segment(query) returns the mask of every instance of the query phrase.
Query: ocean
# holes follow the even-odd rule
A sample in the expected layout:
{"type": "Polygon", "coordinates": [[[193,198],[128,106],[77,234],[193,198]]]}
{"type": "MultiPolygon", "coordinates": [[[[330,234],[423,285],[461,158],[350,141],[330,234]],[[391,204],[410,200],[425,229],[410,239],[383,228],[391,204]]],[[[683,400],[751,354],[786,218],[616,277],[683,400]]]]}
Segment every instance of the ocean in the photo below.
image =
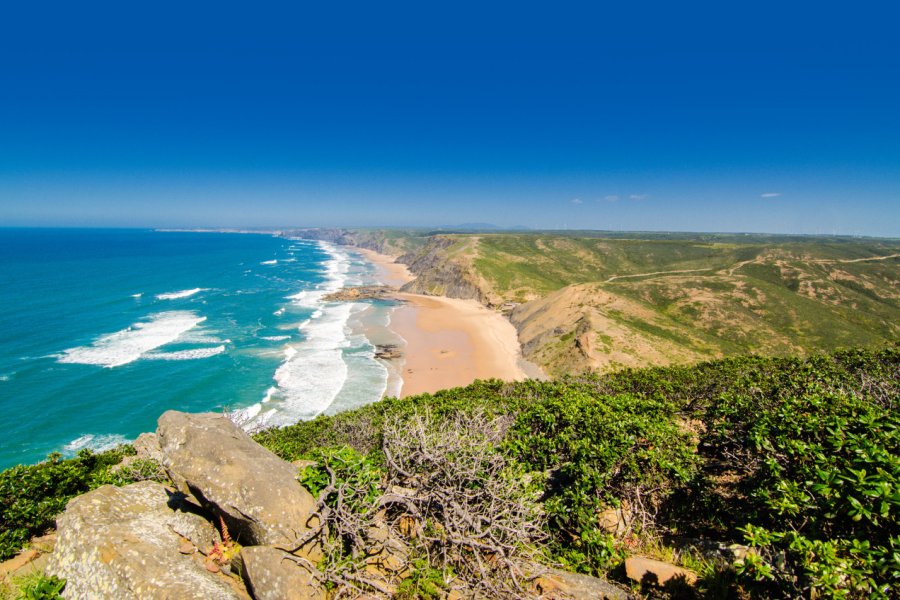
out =
{"type": "Polygon", "coordinates": [[[156,418],[166,410],[225,412],[247,429],[284,425],[364,404],[399,393],[400,379],[389,363],[374,358],[375,344],[404,344],[388,327],[393,306],[388,302],[323,302],[323,295],[342,287],[375,283],[375,269],[359,255],[324,242],[287,239],[268,235],[134,230],[0,229],[0,407],[6,423],[0,443],[0,468],[40,461],[53,451],[69,456],[86,447],[98,451],[133,439],[142,432],[155,430],[156,418]]]}

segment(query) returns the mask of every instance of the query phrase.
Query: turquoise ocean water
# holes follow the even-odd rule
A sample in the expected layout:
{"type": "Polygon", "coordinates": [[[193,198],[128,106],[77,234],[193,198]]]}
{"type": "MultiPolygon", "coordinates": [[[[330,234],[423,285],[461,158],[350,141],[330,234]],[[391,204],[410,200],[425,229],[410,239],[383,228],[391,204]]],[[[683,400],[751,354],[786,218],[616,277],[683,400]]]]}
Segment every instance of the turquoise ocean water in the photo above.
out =
{"type": "Polygon", "coordinates": [[[0,410],[5,422],[0,440],[0,468],[39,461],[52,451],[73,454],[82,448],[103,449],[155,429],[156,418],[168,408],[194,412],[226,410],[247,429],[286,424],[377,400],[399,384],[387,365],[374,358],[374,343],[403,343],[389,331],[390,304],[328,303],[321,299],[329,290],[374,282],[374,268],[353,252],[324,243],[259,235],[128,230],[0,229],[0,410]]]}

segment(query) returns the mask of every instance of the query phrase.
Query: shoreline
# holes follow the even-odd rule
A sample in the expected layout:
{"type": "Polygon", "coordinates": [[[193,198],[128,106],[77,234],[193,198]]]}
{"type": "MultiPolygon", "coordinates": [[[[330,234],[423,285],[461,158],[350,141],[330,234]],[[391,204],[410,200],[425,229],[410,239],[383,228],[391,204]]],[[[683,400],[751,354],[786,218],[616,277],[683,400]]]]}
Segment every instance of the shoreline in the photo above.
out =
{"type": "MultiPolygon", "coordinates": [[[[400,397],[433,392],[444,389],[468,385],[477,379],[500,379],[506,381],[522,380],[529,377],[522,367],[521,349],[515,328],[503,315],[484,306],[477,301],[397,292],[392,295],[403,303],[392,311],[389,328],[404,340],[402,364],[397,370],[401,378],[400,397]]],[[[352,248],[377,267],[377,278],[387,285],[398,287],[414,279],[405,265],[395,263],[395,258],[366,249],[352,248]]]]}

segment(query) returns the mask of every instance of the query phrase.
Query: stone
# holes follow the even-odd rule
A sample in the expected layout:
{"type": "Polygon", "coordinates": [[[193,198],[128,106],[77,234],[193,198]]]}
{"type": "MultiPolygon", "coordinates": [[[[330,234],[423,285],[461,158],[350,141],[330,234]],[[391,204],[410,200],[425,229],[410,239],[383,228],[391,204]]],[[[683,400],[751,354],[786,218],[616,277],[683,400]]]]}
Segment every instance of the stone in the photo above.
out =
{"type": "MultiPolygon", "coordinates": [[[[119,472],[123,470],[132,468],[135,462],[140,460],[144,461],[149,460],[161,465],[162,455],[158,442],[157,436],[152,433],[143,433],[134,441],[132,445],[136,451],[136,455],[125,456],[119,464],[113,467],[113,472],[119,472]]],[[[162,472],[160,469],[159,473],[161,476],[162,472]]]]}
{"type": "Polygon", "coordinates": [[[631,518],[631,514],[627,507],[608,507],[598,514],[598,524],[599,528],[607,533],[618,536],[623,535],[628,529],[628,523],[631,518]]]}
{"type": "Polygon", "coordinates": [[[631,556],[626,559],[625,563],[626,573],[629,578],[640,583],[661,586],[680,581],[687,584],[692,585],[697,581],[697,574],[692,571],[661,561],[639,556],[631,556]]]}
{"type": "Polygon", "coordinates": [[[36,559],[40,553],[34,549],[26,549],[16,556],[10,559],[0,563],[0,578],[14,572],[19,570],[36,559]]]}
{"type": "Polygon", "coordinates": [[[311,571],[302,565],[302,561],[279,549],[269,546],[254,546],[242,548],[237,562],[243,579],[247,585],[255,600],[325,600],[325,590],[319,586],[311,571]]]}
{"type": "Polygon", "coordinates": [[[721,547],[721,552],[733,562],[735,561],[744,560],[752,551],[750,547],[742,544],[735,543],[721,547]]]}
{"type": "Polygon", "coordinates": [[[536,592],[542,597],[556,598],[562,597],[572,600],[625,600],[630,597],[628,593],[604,579],[555,569],[548,569],[535,579],[533,583],[536,592]]]}
{"type": "Polygon", "coordinates": [[[385,520],[387,511],[381,510],[376,515],[373,524],[365,530],[365,538],[368,543],[365,572],[377,580],[384,581],[397,577],[404,579],[410,576],[412,572],[409,563],[410,550],[406,543],[395,536],[385,520]]]}
{"type": "Polygon", "coordinates": [[[52,552],[57,540],[57,533],[55,530],[51,530],[43,535],[31,538],[30,546],[42,553],[47,553],[52,552]]]}
{"type": "Polygon", "coordinates": [[[301,472],[306,469],[310,467],[315,467],[319,465],[318,461],[306,459],[298,459],[290,462],[292,465],[297,468],[298,472],[301,472]]]}
{"type": "Polygon", "coordinates": [[[122,487],[106,485],[71,500],[63,514],[57,519],[58,541],[47,565],[47,573],[67,579],[65,598],[115,598],[119,600],[177,598],[186,600],[216,598],[226,599],[245,598],[223,577],[207,573],[200,558],[180,554],[178,549],[183,537],[196,540],[217,539],[217,533],[214,527],[200,515],[169,507],[182,504],[175,495],[157,482],[145,481],[122,487]]]}
{"type": "MultiPolygon", "coordinates": [[[[242,430],[222,414],[189,414],[169,410],[160,417],[157,432],[163,457],[162,463],[173,482],[185,493],[191,493],[203,506],[224,518],[233,539],[243,545],[274,545],[293,551],[296,540],[316,523],[310,520],[315,507],[315,498],[297,481],[298,469],[256,443],[242,430]]],[[[307,548],[311,554],[316,554],[312,548],[307,548]]]]}
{"type": "Polygon", "coordinates": [[[386,360],[392,360],[401,358],[403,355],[399,347],[393,344],[385,344],[381,345],[376,345],[375,358],[386,360]]]}

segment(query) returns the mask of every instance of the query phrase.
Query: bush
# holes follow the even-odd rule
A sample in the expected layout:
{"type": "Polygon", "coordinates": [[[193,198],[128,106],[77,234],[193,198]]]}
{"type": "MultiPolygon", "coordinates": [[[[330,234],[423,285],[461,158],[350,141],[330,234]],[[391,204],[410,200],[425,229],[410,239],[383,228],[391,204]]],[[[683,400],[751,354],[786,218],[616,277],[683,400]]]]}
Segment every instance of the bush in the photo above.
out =
{"type": "Polygon", "coordinates": [[[518,417],[508,444],[510,452],[531,470],[548,471],[549,483],[545,493],[545,506],[559,551],[559,559],[578,570],[595,572],[607,569],[619,558],[610,538],[600,527],[598,515],[605,508],[626,505],[633,516],[631,527],[645,531],[654,529],[657,513],[664,500],[691,479],[697,465],[693,439],[689,433],[681,430],[673,419],[673,406],[663,401],[628,395],[598,397],[579,393],[536,403],[518,417]]]}
{"type": "Polygon", "coordinates": [[[806,593],[814,589],[834,597],[859,596],[875,597],[900,584],[900,416],[870,395],[822,390],[818,393],[767,399],[727,398],[718,410],[722,417],[715,430],[714,439],[728,439],[731,445],[744,444],[743,453],[753,470],[746,483],[748,524],[743,530],[749,543],[759,549],[760,561],[743,565],[745,576],[762,583],[770,596],[774,587],[792,593],[806,593]],[[735,439],[734,432],[740,431],[743,438],[735,439]]]}
{"type": "Polygon", "coordinates": [[[62,512],[70,499],[105,484],[123,485],[140,479],[157,478],[162,476],[156,464],[151,461],[136,461],[130,468],[118,473],[111,471],[112,467],[120,463],[125,456],[135,455],[132,446],[123,445],[113,450],[95,454],[85,449],[72,459],[63,460],[59,453],[51,454],[46,461],[32,466],[17,466],[0,473],[0,560],[14,556],[33,536],[41,534],[53,526],[56,515],[62,512]]]}

